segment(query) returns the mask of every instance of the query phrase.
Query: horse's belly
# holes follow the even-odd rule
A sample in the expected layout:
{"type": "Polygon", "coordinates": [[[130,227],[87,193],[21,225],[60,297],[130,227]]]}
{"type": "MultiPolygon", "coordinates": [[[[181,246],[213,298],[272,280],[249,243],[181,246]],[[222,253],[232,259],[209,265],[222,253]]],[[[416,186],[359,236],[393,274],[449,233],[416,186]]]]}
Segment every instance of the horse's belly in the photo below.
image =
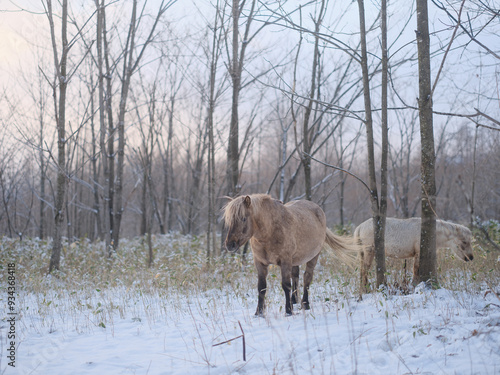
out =
{"type": "Polygon", "coordinates": [[[399,259],[407,258],[415,256],[415,253],[414,249],[409,248],[405,247],[386,247],[386,253],[387,257],[399,259]]]}
{"type": "Polygon", "coordinates": [[[258,243],[255,241],[250,240],[254,258],[254,259],[263,264],[267,265],[272,264],[279,265],[284,262],[292,265],[293,266],[298,266],[307,263],[319,254],[322,249],[322,244],[315,240],[308,243],[290,244],[284,246],[280,249],[276,249],[272,244],[264,244],[258,243]]]}
{"type": "Polygon", "coordinates": [[[322,249],[322,245],[320,245],[307,252],[303,251],[300,251],[295,254],[292,258],[292,265],[295,266],[299,266],[308,262],[318,255],[322,249]]]}
{"type": "Polygon", "coordinates": [[[399,237],[399,239],[395,239],[387,241],[385,247],[387,257],[402,259],[400,258],[407,258],[415,256],[414,243],[405,239],[404,237],[399,237]]]}

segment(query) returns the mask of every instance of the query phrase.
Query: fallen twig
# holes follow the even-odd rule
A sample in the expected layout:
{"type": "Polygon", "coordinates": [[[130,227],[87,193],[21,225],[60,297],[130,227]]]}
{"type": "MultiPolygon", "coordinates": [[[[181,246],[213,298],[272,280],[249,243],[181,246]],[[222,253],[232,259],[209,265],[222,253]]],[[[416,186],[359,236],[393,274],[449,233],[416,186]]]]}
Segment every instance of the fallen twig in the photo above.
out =
{"type": "MultiPolygon", "coordinates": [[[[241,324],[239,320],[238,322],[239,326],[242,333],[241,338],[242,336],[243,352],[243,360],[246,361],[246,350],[245,335],[241,324]]],[[[498,295],[497,296],[498,298],[498,295]]]]}
{"type": "Polygon", "coordinates": [[[239,320],[238,322],[239,326],[242,333],[242,334],[238,336],[222,342],[212,345],[213,347],[222,345],[228,343],[237,339],[242,338],[243,348],[243,360],[246,361],[246,348],[245,335],[241,324],[239,320]]]}

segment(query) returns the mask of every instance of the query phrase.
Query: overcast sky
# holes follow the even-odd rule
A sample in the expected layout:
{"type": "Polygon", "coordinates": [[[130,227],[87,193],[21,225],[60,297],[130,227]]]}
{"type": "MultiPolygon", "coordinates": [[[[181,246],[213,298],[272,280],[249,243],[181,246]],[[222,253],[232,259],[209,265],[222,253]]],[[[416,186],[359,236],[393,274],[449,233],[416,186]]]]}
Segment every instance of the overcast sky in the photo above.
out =
{"type": "MultiPolygon", "coordinates": [[[[19,83],[17,76],[23,72],[35,72],[40,62],[40,54],[45,54],[45,58],[52,58],[50,48],[47,18],[44,14],[44,8],[40,0],[12,0],[3,2],[0,6],[0,36],[0,85],[14,90],[19,83]]],[[[450,98],[446,96],[453,89],[462,90],[462,96],[458,99],[469,105],[474,100],[481,106],[498,114],[498,90],[499,60],[484,52],[482,48],[471,42],[467,36],[459,35],[447,60],[437,90],[438,95],[434,98],[435,107],[444,111],[450,108],[450,98]],[[477,94],[480,89],[482,94],[477,94]]],[[[389,1],[389,9],[390,45],[398,37],[390,52],[395,60],[415,49],[414,41],[415,19],[411,19],[405,28],[405,24],[414,7],[414,2],[402,1],[389,1]],[[403,35],[398,35],[404,28],[403,35]]],[[[167,19],[171,20],[176,31],[202,29],[205,23],[213,18],[213,7],[208,0],[180,0],[168,11],[167,19]]],[[[353,46],[357,39],[358,19],[356,2],[346,2],[330,1],[328,14],[323,25],[330,26],[334,24],[339,38],[353,46]]],[[[429,1],[431,30],[447,30],[432,37],[433,48],[440,46],[445,47],[449,41],[451,22],[446,14],[439,10],[429,1]]],[[[275,26],[265,31],[264,37],[252,42],[255,49],[261,43],[263,48],[269,48],[269,44],[294,44],[299,33],[275,26]]],[[[490,24],[477,38],[498,52],[500,28],[498,21],[490,24]]],[[[92,1],[83,2],[71,0],[72,13],[92,15],[94,5],[92,1]],[[79,4],[86,4],[84,8],[79,4]]],[[[366,5],[367,9],[367,24],[371,24],[378,13],[379,2],[368,1],[366,5]]],[[[412,87],[416,81],[416,67],[414,62],[404,68],[413,76],[412,87]]],[[[433,58],[433,76],[436,72],[442,58],[442,53],[433,58]]],[[[303,14],[303,24],[311,23],[309,15],[315,10],[310,7],[303,14]]],[[[286,8],[291,10],[304,1],[288,1],[286,8]]],[[[158,8],[159,0],[148,1],[148,7],[153,11],[158,8]]],[[[294,14],[293,19],[298,22],[298,13],[294,14]]],[[[378,38],[377,31],[372,34],[372,38],[378,38]]],[[[463,108],[462,112],[470,112],[471,109],[463,108]]],[[[303,60],[308,64],[306,55],[303,60]]],[[[277,45],[277,51],[283,46],[277,45]]],[[[404,71],[399,73],[404,76],[404,71]]],[[[412,90],[417,91],[416,86],[412,90]]]]}

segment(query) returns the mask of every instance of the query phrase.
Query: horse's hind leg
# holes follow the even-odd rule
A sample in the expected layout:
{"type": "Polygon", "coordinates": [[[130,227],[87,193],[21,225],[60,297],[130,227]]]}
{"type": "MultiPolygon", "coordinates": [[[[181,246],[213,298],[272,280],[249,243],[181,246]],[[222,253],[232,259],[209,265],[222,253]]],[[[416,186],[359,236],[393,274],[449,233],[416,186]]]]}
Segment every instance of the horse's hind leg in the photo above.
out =
{"type": "Polygon", "coordinates": [[[360,285],[361,295],[363,292],[367,293],[369,292],[368,273],[371,267],[374,258],[375,252],[373,245],[372,247],[364,249],[361,253],[361,262],[360,281],[360,285]]]}
{"type": "Polygon", "coordinates": [[[306,264],[306,269],[304,273],[304,290],[301,305],[305,310],[309,310],[310,306],[308,297],[309,293],[309,288],[312,281],[314,269],[317,263],[319,257],[319,253],[315,257],[308,262],[306,264]]]}
{"type": "Polygon", "coordinates": [[[292,269],[292,295],[291,300],[293,305],[294,304],[298,303],[299,299],[298,292],[299,272],[300,271],[299,266],[293,266],[292,269]]]}
{"type": "Polygon", "coordinates": [[[256,261],[255,260],[255,264],[258,274],[258,304],[255,315],[258,316],[263,316],[264,312],[265,304],[265,297],[267,285],[266,279],[268,272],[268,266],[256,261]]]}
{"type": "Polygon", "coordinates": [[[282,287],[285,294],[285,309],[286,315],[292,315],[292,308],[290,295],[292,284],[291,286],[292,269],[293,267],[289,264],[287,264],[282,262],[280,266],[281,267],[282,281],[282,287]]]}

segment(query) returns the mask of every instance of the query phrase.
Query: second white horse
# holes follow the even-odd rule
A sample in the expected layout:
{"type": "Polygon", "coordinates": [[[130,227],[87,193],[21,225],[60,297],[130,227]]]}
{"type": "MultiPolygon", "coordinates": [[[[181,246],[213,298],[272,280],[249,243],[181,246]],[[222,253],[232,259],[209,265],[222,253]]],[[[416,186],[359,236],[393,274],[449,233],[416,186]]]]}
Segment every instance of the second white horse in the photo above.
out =
{"type": "MultiPolygon", "coordinates": [[[[385,232],[385,249],[386,257],[401,259],[408,258],[414,258],[413,275],[418,275],[420,246],[420,235],[421,219],[417,217],[407,219],[387,218],[385,232]]],[[[451,248],[459,258],[465,261],[469,261],[473,260],[473,256],[471,243],[472,235],[470,230],[465,226],[437,219],[436,222],[436,248],[451,248]]],[[[357,227],[354,232],[354,236],[358,243],[362,245],[363,249],[361,252],[361,288],[366,290],[368,283],[368,272],[375,256],[374,239],[374,231],[372,219],[368,219],[357,227]]]]}

